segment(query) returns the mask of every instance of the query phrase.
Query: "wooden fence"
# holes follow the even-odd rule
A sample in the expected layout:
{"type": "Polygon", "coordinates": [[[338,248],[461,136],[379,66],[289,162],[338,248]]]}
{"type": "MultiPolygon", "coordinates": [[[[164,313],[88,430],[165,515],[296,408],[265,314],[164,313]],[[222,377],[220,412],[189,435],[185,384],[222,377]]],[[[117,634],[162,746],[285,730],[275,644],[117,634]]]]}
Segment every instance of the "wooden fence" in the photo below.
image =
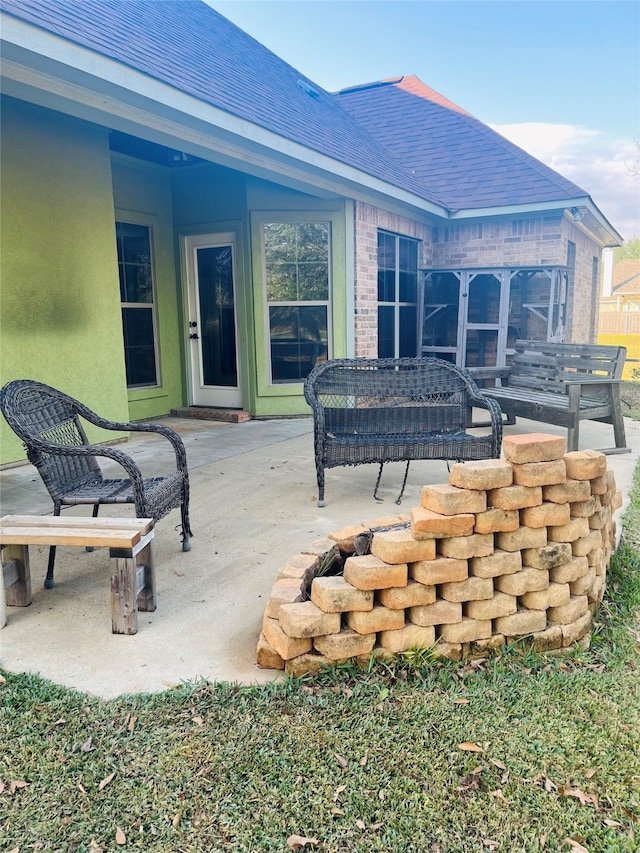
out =
{"type": "Polygon", "coordinates": [[[634,379],[634,371],[640,371],[640,312],[599,312],[598,339],[598,344],[625,346],[627,350],[627,357],[623,374],[623,379],[628,380],[634,379]]]}

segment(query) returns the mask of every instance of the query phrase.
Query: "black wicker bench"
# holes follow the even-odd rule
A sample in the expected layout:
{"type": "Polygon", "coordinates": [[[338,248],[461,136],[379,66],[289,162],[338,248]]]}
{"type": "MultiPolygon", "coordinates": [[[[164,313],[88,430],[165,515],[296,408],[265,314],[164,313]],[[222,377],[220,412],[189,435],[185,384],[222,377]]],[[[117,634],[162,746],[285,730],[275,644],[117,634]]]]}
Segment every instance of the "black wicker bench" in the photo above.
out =
{"type": "Polygon", "coordinates": [[[324,470],[330,467],[371,463],[380,463],[379,483],[383,463],[406,460],[405,480],[397,504],[401,500],[410,461],[434,459],[463,461],[500,457],[502,438],[501,410],[498,404],[482,394],[469,374],[449,362],[433,358],[406,358],[402,359],[336,359],[320,364],[312,370],[305,382],[304,393],[313,413],[316,469],[318,486],[318,506],[324,506],[324,470]],[[491,421],[491,434],[476,435],[467,432],[467,413],[472,407],[488,409],[491,421]]]}
{"type": "Polygon", "coordinates": [[[613,424],[615,448],[602,449],[604,453],[631,452],[626,445],[625,431],[620,402],[619,387],[626,356],[626,347],[540,342],[517,340],[511,367],[505,368],[481,368],[471,371],[477,379],[499,377],[502,383],[501,387],[485,387],[481,392],[497,401],[511,424],[519,417],[567,427],[567,447],[569,451],[578,450],[580,421],[593,420],[613,424]]]}

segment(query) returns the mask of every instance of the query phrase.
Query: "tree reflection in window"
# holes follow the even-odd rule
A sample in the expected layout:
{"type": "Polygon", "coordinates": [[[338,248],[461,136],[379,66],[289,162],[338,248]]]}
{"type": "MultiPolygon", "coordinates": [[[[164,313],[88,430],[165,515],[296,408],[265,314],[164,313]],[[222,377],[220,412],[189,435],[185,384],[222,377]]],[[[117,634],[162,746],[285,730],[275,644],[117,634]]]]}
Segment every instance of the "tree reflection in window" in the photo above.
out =
{"type": "Polygon", "coordinates": [[[268,314],[272,383],[301,382],[314,366],[328,358],[328,311],[329,301],[330,237],[329,223],[322,222],[306,223],[285,223],[268,223],[263,226],[266,290],[269,309],[268,314]]]}

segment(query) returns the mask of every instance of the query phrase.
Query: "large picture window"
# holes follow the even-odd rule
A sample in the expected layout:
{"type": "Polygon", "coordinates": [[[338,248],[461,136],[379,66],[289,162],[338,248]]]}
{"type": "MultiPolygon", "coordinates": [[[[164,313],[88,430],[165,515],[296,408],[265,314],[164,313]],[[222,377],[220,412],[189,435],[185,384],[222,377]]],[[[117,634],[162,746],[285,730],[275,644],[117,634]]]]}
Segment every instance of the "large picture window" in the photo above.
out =
{"type": "Polygon", "coordinates": [[[116,222],[117,249],[127,386],[133,388],[158,385],[157,352],[151,230],[148,226],[122,222],[116,222]]]}
{"type": "Polygon", "coordinates": [[[328,358],[328,329],[330,286],[330,225],[326,222],[298,223],[279,222],[263,224],[263,230],[268,332],[272,384],[302,382],[314,366],[328,358]]]}
{"type": "Polygon", "coordinates": [[[418,241],[381,231],[378,234],[378,357],[412,357],[418,354],[417,330],[418,326],[417,304],[418,300],[418,241]]]}

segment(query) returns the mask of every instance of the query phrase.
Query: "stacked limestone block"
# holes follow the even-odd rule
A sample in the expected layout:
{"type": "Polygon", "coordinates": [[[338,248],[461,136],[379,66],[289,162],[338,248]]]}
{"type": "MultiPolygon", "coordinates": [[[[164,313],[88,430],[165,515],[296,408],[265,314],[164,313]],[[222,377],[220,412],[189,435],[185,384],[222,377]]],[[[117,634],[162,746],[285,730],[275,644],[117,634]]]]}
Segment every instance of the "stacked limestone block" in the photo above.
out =
{"type": "Polygon", "coordinates": [[[502,459],[453,464],[447,484],[423,487],[420,505],[407,517],[392,517],[341,530],[287,561],[276,580],[265,613],[257,654],[259,666],[284,670],[293,675],[317,672],[325,664],[377,655],[390,656],[414,648],[434,647],[437,654],[457,660],[484,653],[518,639],[527,638],[539,652],[589,644],[591,619],[604,594],[606,573],[615,541],[613,514],[622,502],[604,454],[596,451],[566,452],[566,439],[544,434],[531,434],[504,438],[502,459]],[[346,557],[342,576],[316,576],[320,561],[332,549],[346,557]],[[370,544],[370,552],[356,555],[356,542],[364,537],[370,544]],[[310,600],[304,600],[304,589],[310,589],[310,600]]]}

